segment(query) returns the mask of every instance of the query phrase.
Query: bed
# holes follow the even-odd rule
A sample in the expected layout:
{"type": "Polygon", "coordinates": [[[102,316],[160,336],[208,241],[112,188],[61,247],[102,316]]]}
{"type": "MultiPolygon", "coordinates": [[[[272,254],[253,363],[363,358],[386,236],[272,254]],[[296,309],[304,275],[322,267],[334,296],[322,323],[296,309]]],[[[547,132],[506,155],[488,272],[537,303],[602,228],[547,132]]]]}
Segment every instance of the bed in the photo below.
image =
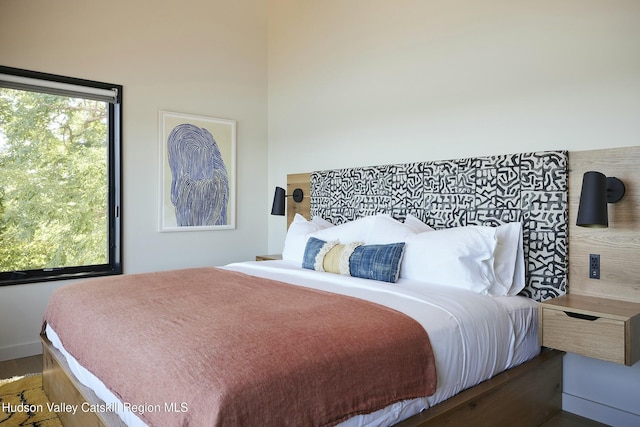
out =
{"type": "MultiPolygon", "coordinates": [[[[281,379],[291,373],[268,368],[277,386],[259,384],[270,392],[232,396],[235,406],[214,420],[221,425],[261,424],[284,425],[290,420],[296,425],[432,425],[471,422],[475,425],[538,425],[559,410],[561,359],[557,351],[541,351],[537,341],[537,302],[566,292],[566,152],[546,152],[315,172],[294,185],[308,186],[310,197],[307,219],[292,215],[282,261],[236,263],[220,268],[155,273],[114,279],[121,283],[105,286],[97,280],[73,286],[84,301],[97,300],[101,288],[139,289],[147,281],[153,296],[162,280],[193,286],[193,294],[227,287],[214,284],[238,281],[248,297],[222,293],[227,300],[258,300],[257,306],[245,306],[242,316],[255,311],[258,317],[246,323],[265,325],[256,334],[296,324],[332,351],[313,363],[297,363],[324,353],[311,346],[311,353],[288,357],[303,345],[273,345],[274,338],[266,338],[266,354],[289,348],[275,357],[305,368],[287,394],[281,379]],[[337,325],[357,325],[357,331],[325,336],[325,330],[341,330],[317,311],[311,323],[285,320],[268,311],[258,312],[261,300],[279,315],[298,304],[277,305],[277,299],[331,302],[330,307],[341,307],[337,325]],[[332,407],[328,413],[298,416],[296,407],[332,407]],[[354,365],[332,365],[325,359],[341,359],[356,356],[354,365]],[[219,275],[213,285],[202,286],[209,276],[219,275]],[[334,395],[318,396],[317,389],[330,389],[334,395]],[[500,261],[507,269],[498,268],[494,256],[501,250],[500,261]],[[366,322],[373,325],[371,335],[365,336],[366,322]],[[349,343],[353,333],[358,344],[349,343]]],[[[115,299],[124,292],[104,296],[103,307],[85,309],[62,291],[52,297],[43,327],[44,387],[53,402],[85,402],[86,411],[60,414],[66,425],[210,425],[209,415],[218,401],[200,400],[200,416],[185,395],[164,393],[172,418],[156,418],[154,412],[167,412],[164,406],[126,382],[137,371],[148,373],[135,381],[144,390],[162,389],[158,372],[174,372],[173,379],[194,367],[147,367],[158,352],[183,354],[153,339],[144,345],[154,350],[136,366],[130,353],[125,367],[114,369],[113,361],[127,356],[127,348],[115,351],[118,341],[135,342],[143,335],[160,336],[162,328],[142,332],[128,324],[120,326],[126,335],[108,326],[94,327],[92,333],[82,336],[73,323],[90,324],[97,317],[131,318],[145,324],[170,323],[137,316],[137,308],[119,312],[122,302],[115,299]],[[63,320],[63,312],[73,312],[73,319],[63,320]],[[139,407],[118,411],[134,401],[139,407]],[[71,335],[79,336],[73,345],[71,335]]],[[[164,298],[151,298],[148,305],[175,310],[168,318],[181,320],[199,300],[177,309],[164,298]]],[[[197,354],[228,353],[209,342],[199,343],[197,354]]],[[[263,354],[251,346],[243,352],[260,355],[248,365],[261,365],[263,354]]],[[[209,330],[195,332],[196,345],[209,330]]],[[[236,372],[250,369],[243,365],[231,365],[236,372]]],[[[203,367],[218,359],[205,358],[203,367]]],[[[210,326],[223,320],[205,320],[210,326]]],[[[290,212],[301,208],[290,203],[290,212]]]]}

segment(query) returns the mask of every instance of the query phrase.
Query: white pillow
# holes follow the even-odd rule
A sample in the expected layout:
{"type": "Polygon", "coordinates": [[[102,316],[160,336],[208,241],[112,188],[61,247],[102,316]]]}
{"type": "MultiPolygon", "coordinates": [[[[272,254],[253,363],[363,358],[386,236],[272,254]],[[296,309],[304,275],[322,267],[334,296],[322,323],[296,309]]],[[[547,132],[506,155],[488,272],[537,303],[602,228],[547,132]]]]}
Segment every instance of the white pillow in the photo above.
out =
{"type": "Polygon", "coordinates": [[[489,227],[467,226],[424,232],[412,235],[406,241],[404,258],[401,268],[400,277],[446,286],[450,286],[469,290],[481,294],[488,294],[490,288],[495,281],[494,262],[494,252],[497,244],[496,235],[496,228],[489,227]]]}
{"type": "Polygon", "coordinates": [[[524,285],[524,260],[522,242],[522,225],[518,222],[513,222],[496,227],[497,246],[494,255],[494,268],[496,275],[496,281],[489,291],[491,295],[498,296],[515,295],[523,289],[524,285]]]}
{"type": "Polygon", "coordinates": [[[410,214],[407,214],[404,223],[405,224],[412,228],[416,232],[434,231],[434,229],[428,225],[426,224],[416,217],[410,214]]]}
{"type": "MultiPolygon", "coordinates": [[[[342,244],[354,242],[363,242],[367,243],[366,239],[372,226],[376,216],[367,216],[342,224],[322,229],[311,233],[308,237],[314,237],[321,240],[328,241],[338,240],[342,244]]],[[[304,245],[302,250],[304,253],[304,245]]],[[[306,239],[304,243],[306,244],[306,239]]]]}
{"type": "Polygon", "coordinates": [[[517,251],[518,235],[520,228],[520,223],[510,223],[496,227],[496,235],[497,243],[494,255],[494,268],[496,276],[496,281],[490,290],[490,294],[496,296],[507,296],[513,281],[517,251]]]}
{"type": "MultiPolygon", "coordinates": [[[[311,223],[312,222],[318,225],[322,228],[326,228],[334,226],[333,225],[333,224],[319,216],[315,215],[317,216],[312,217],[311,223]]],[[[295,214],[298,215],[300,214],[295,214]]]]}
{"type": "Polygon", "coordinates": [[[374,217],[364,242],[369,245],[374,244],[387,244],[403,242],[410,236],[416,233],[416,230],[412,227],[396,220],[387,214],[379,214],[374,217]]]}
{"type": "Polygon", "coordinates": [[[312,221],[307,221],[301,214],[296,214],[288,229],[282,253],[283,260],[295,261],[302,264],[302,261],[306,244],[309,234],[326,228],[333,227],[333,225],[319,217],[312,218],[312,221]]]}
{"type": "Polygon", "coordinates": [[[523,242],[522,225],[520,224],[518,236],[517,250],[515,266],[514,271],[514,275],[511,287],[508,294],[512,296],[517,295],[523,290],[526,284],[525,277],[525,260],[524,255],[523,242]]]}

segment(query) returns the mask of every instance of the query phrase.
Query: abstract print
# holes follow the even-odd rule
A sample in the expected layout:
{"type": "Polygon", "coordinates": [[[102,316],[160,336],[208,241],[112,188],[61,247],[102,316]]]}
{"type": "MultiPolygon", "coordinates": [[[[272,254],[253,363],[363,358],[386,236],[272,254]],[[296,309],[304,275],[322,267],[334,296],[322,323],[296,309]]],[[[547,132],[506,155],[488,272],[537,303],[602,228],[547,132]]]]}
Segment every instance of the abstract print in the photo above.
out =
{"type": "Polygon", "coordinates": [[[211,133],[206,129],[190,124],[180,124],[173,129],[167,138],[167,146],[168,160],[172,175],[171,190],[171,201],[175,208],[176,221],[178,226],[202,226],[223,225],[227,224],[227,208],[229,197],[229,187],[227,171],[218,146],[211,133]]]}
{"type": "Polygon", "coordinates": [[[319,215],[335,224],[340,224],[363,216],[386,212],[401,221],[410,213],[436,229],[470,225],[486,225],[493,226],[516,221],[522,223],[526,274],[526,286],[521,294],[539,301],[566,294],[567,284],[567,151],[550,151],[442,161],[437,161],[319,171],[311,173],[311,215],[319,215]]]}

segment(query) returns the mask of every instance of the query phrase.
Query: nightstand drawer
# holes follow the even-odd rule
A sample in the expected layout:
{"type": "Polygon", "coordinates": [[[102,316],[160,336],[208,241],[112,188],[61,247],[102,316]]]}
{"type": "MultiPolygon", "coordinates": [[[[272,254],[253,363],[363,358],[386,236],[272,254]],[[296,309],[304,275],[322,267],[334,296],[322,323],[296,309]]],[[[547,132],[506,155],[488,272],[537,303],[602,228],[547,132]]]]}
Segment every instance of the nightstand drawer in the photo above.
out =
{"type": "Polygon", "coordinates": [[[577,313],[567,310],[550,309],[543,306],[542,311],[542,345],[569,352],[581,354],[587,356],[624,364],[625,360],[625,322],[620,320],[577,313]]]}

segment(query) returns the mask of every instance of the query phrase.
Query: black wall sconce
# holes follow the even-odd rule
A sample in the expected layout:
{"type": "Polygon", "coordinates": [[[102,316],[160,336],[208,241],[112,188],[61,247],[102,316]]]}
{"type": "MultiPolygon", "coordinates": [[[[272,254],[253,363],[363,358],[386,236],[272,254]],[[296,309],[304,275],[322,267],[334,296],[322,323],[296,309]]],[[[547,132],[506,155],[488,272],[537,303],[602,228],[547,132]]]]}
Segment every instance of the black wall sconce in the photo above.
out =
{"type": "Polygon", "coordinates": [[[585,227],[602,228],[608,227],[608,203],[615,203],[622,199],[625,193],[625,185],[620,179],[613,177],[607,177],[602,173],[594,171],[584,172],[577,219],[576,225],[585,227]]]}
{"type": "Polygon", "coordinates": [[[298,188],[294,190],[292,195],[286,195],[285,190],[280,187],[276,187],[272,206],[271,215],[278,215],[282,216],[285,215],[285,197],[292,197],[295,202],[300,203],[303,199],[304,195],[302,189],[298,188]]]}

